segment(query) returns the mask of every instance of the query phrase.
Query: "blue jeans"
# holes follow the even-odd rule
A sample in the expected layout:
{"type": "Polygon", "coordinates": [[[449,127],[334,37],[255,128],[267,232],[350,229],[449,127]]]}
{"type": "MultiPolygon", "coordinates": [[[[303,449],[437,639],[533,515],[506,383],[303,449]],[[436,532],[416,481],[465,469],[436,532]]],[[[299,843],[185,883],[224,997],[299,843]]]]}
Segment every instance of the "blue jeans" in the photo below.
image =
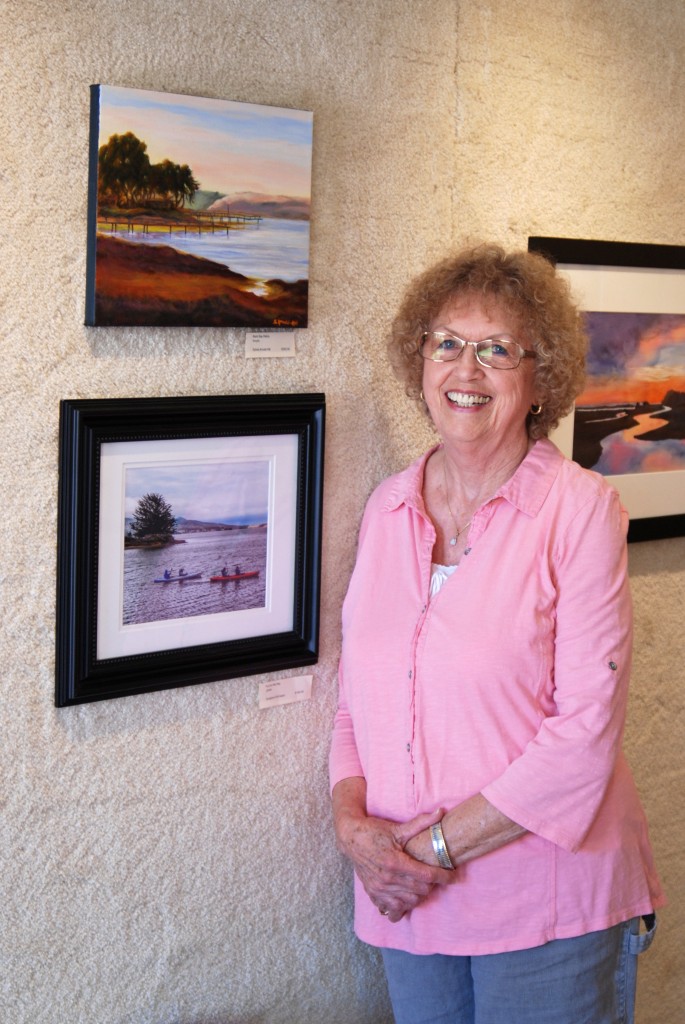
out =
{"type": "Polygon", "coordinates": [[[396,1024],[633,1024],[637,970],[637,955],[651,945],[657,922],[651,914],[645,921],[648,931],[640,935],[640,917],[608,929],[569,939],[555,940],[541,946],[515,952],[476,956],[416,955],[397,950],[381,949],[396,1024]]]}

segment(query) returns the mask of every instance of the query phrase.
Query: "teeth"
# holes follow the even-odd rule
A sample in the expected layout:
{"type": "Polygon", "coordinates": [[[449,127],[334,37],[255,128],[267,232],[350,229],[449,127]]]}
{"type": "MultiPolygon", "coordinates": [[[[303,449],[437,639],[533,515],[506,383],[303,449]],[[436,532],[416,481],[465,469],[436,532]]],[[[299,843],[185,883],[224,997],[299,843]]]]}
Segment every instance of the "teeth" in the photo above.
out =
{"type": "Polygon", "coordinates": [[[486,405],[491,399],[487,396],[468,394],[457,392],[448,392],[447,396],[450,401],[461,407],[470,407],[476,405],[486,405]]]}

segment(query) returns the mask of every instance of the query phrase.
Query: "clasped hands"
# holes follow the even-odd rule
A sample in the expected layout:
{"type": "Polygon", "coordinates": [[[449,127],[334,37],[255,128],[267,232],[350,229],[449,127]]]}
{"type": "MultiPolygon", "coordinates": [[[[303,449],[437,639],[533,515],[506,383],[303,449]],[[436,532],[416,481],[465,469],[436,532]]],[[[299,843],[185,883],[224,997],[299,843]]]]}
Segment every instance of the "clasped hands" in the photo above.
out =
{"type": "Polygon", "coordinates": [[[345,814],[337,824],[338,845],[341,850],[352,861],[357,875],[372,902],[389,921],[396,922],[426,899],[436,885],[448,885],[457,881],[458,873],[437,866],[429,830],[430,826],[441,820],[445,810],[439,809],[430,814],[421,814],[406,822],[400,823],[361,814],[345,814]]]}

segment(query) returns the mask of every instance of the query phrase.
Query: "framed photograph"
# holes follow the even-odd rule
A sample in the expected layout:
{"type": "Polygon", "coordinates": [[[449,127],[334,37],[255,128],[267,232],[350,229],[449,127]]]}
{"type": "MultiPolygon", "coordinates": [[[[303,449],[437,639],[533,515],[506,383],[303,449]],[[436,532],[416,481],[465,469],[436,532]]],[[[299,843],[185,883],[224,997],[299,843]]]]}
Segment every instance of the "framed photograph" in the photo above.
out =
{"type": "Polygon", "coordinates": [[[257,328],[306,327],[308,311],[309,239],[313,114],[308,111],[94,84],[91,89],[86,311],[85,325],[238,326],[257,328]]]}
{"type": "Polygon", "coordinates": [[[325,403],[323,394],[64,400],[60,410],[56,658],[56,705],[62,706],[313,664],[318,658],[319,604],[325,403]]]}
{"type": "Polygon", "coordinates": [[[561,449],[577,462],[606,476],[618,490],[630,517],[629,542],[685,535],[685,246],[641,244],[540,237],[530,237],[528,248],[548,256],[568,277],[586,315],[589,339],[588,374],[585,391],[578,397],[573,413],[561,424],[553,439],[561,449]]]}

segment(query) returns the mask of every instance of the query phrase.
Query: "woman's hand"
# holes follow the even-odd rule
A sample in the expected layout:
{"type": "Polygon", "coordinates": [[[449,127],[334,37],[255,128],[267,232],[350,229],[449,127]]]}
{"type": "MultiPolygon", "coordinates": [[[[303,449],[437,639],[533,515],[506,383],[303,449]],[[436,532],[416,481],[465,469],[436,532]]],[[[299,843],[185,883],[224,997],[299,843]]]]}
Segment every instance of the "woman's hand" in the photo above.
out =
{"type": "Polygon", "coordinates": [[[390,921],[396,922],[425,899],[436,884],[449,884],[455,881],[455,874],[428,863],[421,863],[403,851],[405,846],[414,836],[425,831],[442,818],[442,809],[437,809],[433,814],[422,814],[408,822],[400,823],[368,816],[365,809],[366,787],[363,778],[352,778],[338,783],[333,792],[333,805],[337,839],[340,850],[351,860],[369,898],[390,921]]]}
{"type": "Polygon", "coordinates": [[[430,825],[435,823],[435,820],[428,823],[425,829],[410,838],[405,846],[405,852],[418,861],[433,866],[436,862],[436,857],[433,846],[430,830],[430,825]]]}
{"type": "MultiPolygon", "coordinates": [[[[455,867],[500,848],[525,834],[526,830],[499,811],[480,794],[476,794],[445,814],[442,820],[443,833],[450,858],[455,867]]],[[[433,849],[429,823],[427,831],[416,834],[405,844],[405,852],[415,859],[428,864],[434,864],[436,859],[433,849]]]]}

